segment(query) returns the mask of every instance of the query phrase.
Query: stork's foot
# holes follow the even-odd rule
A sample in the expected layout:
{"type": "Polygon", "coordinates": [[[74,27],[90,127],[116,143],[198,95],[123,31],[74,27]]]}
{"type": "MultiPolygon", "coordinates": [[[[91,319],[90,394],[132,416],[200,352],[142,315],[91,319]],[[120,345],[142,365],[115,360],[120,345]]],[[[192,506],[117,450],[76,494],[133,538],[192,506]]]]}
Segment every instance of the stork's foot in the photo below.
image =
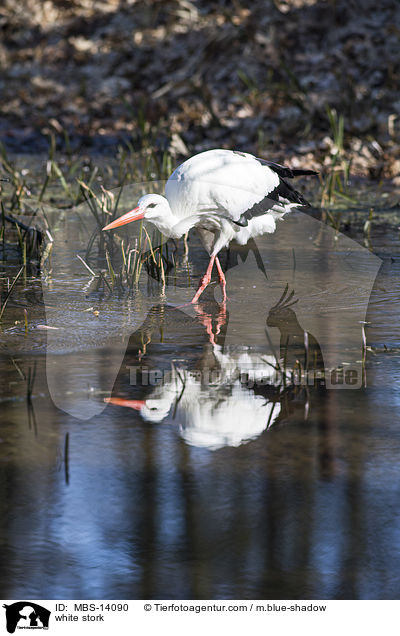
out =
{"type": "Polygon", "coordinates": [[[191,302],[193,304],[197,303],[199,298],[211,281],[211,273],[209,274],[207,273],[201,278],[198,289],[196,293],[191,302]]]}
{"type": "Polygon", "coordinates": [[[209,262],[207,269],[203,277],[201,278],[198,290],[197,291],[191,302],[193,304],[197,303],[200,296],[211,281],[212,269],[217,255],[212,255],[209,262]]]}

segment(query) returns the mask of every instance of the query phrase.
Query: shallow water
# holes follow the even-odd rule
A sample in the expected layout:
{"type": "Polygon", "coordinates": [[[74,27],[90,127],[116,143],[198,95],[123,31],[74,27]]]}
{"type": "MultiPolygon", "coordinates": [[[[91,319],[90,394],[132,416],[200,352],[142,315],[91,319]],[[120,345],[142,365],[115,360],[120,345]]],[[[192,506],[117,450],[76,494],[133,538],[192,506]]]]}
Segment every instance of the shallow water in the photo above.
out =
{"type": "MultiPolygon", "coordinates": [[[[52,228],[55,241],[50,278],[20,280],[8,306],[0,338],[1,391],[0,476],[2,598],[322,598],[397,598],[400,592],[399,435],[398,418],[400,364],[398,210],[386,211],[371,232],[372,252],[364,244],[363,224],[366,212],[352,213],[350,229],[344,237],[308,215],[296,213],[281,225],[275,235],[257,240],[256,250],[232,249],[227,261],[228,301],[225,313],[214,285],[196,310],[185,305],[207,260],[194,235],[186,264],[181,249],[164,293],[159,283],[144,275],[135,295],[103,296],[89,286],[90,277],[74,255],[84,249],[86,237],[70,214],[52,228]],[[25,333],[23,307],[28,308],[29,326],[25,333]],[[362,324],[364,320],[368,351],[363,350],[362,324]],[[33,391],[29,399],[27,386],[34,373],[33,391]],[[265,274],[257,265],[257,257],[264,264],[265,274]],[[300,364],[304,374],[295,376],[300,364]]],[[[3,272],[10,277],[18,268],[3,264],[3,272]]]]}

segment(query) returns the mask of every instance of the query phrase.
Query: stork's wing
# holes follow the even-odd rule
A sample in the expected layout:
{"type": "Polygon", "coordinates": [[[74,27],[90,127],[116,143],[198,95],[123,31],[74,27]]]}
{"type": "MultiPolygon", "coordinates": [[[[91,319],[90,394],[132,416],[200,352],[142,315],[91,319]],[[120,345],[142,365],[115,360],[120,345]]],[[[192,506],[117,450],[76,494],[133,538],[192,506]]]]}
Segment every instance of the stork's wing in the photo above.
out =
{"type": "Polygon", "coordinates": [[[279,175],[281,177],[293,178],[297,176],[308,175],[316,175],[319,173],[313,170],[301,169],[294,169],[260,158],[256,157],[257,161],[259,161],[262,165],[266,165],[279,175]]]}

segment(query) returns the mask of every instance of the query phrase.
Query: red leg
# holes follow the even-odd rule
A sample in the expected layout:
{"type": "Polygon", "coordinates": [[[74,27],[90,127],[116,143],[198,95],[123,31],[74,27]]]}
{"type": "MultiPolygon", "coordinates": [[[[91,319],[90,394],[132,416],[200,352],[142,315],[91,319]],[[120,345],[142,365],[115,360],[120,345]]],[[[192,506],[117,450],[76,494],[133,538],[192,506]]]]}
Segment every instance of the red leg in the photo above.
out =
{"type": "Polygon", "coordinates": [[[226,279],[219,261],[218,257],[216,257],[215,260],[216,265],[217,269],[222,292],[223,296],[223,302],[226,302],[227,298],[226,291],[226,279]]]}
{"type": "Polygon", "coordinates": [[[209,283],[210,283],[212,270],[216,256],[214,255],[212,256],[211,256],[209,264],[207,268],[206,272],[202,278],[201,278],[199,287],[194,297],[191,302],[193,304],[197,302],[200,296],[209,283]]]}

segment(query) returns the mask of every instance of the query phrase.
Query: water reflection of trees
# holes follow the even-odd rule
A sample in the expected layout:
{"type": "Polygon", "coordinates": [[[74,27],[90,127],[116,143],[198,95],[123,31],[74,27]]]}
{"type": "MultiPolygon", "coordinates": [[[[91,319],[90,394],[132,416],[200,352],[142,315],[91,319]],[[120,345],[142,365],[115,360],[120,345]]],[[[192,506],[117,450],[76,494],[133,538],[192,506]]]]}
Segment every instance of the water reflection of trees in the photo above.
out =
{"type": "MultiPolygon", "coordinates": [[[[214,451],[188,444],[178,433],[173,420],[160,424],[142,421],[134,410],[109,408],[91,423],[73,422],[71,418],[53,408],[48,420],[43,403],[34,398],[41,454],[35,453],[35,432],[26,425],[26,404],[14,404],[7,412],[25,451],[12,453],[2,464],[3,520],[1,538],[6,557],[2,564],[3,598],[24,596],[29,587],[38,597],[185,598],[389,598],[397,593],[396,519],[393,513],[399,492],[394,478],[389,489],[378,478],[371,483],[371,450],[370,421],[365,411],[363,421],[345,415],[361,408],[367,397],[365,392],[308,390],[310,404],[306,420],[305,392],[288,386],[275,425],[241,446],[225,446],[214,451]],[[59,439],[62,450],[66,426],[70,432],[69,485],[65,483],[64,469],[52,461],[44,461],[44,448],[59,439]]],[[[161,349],[153,340],[147,354],[148,367],[159,365],[161,349]]],[[[127,373],[122,374],[115,392],[122,394],[133,387],[123,385],[127,373]]],[[[129,349],[125,360],[130,366],[138,348],[129,349]]],[[[388,454],[384,472],[395,474],[388,454]]],[[[205,338],[204,347],[211,357],[212,349],[205,338]]],[[[45,375],[43,369],[37,381],[39,387],[45,375]]],[[[204,327],[197,325],[199,337],[204,327]]]]}
{"type": "MultiPolygon", "coordinates": [[[[156,446],[166,440],[153,425],[147,428],[143,445],[136,454],[145,453],[145,461],[140,474],[140,498],[144,507],[136,508],[131,518],[137,543],[141,548],[137,558],[142,568],[138,583],[142,598],[160,595],[189,598],[226,598],[262,596],[268,598],[357,597],[363,546],[362,512],[359,501],[359,479],[350,466],[339,468],[334,434],[321,429],[314,409],[307,423],[294,410],[286,419],[285,426],[274,427],[249,443],[236,448],[226,447],[215,453],[204,455],[205,450],[190,446],[178,437],[164,449],[156,446]],[[332,457],[331,470],[327,471],[324,459],[328,447],[332,457]]],[[[351,463],[358,464],[360,457],[354,457],[351,463]]]]}

